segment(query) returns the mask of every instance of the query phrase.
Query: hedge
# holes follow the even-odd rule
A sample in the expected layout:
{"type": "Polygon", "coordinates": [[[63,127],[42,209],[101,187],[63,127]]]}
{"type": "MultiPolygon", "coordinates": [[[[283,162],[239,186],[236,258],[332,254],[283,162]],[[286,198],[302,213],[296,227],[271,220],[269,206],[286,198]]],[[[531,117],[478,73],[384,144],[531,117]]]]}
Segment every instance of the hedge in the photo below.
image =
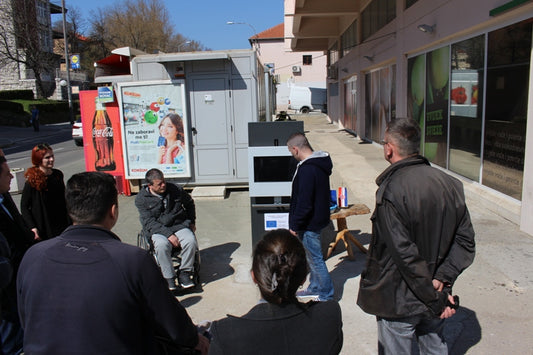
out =
{"type": "Polygon", "coordinates": [[[5,91],[0,91],[0,100],[10,100],[14,99],[33,100],[34,98],[34,94],[32,90],[7,90],[5,91]]]}
{"type": "Polygon", "coordinates": [[[20,103],[9,101],[0,101],[0,110],[10,111],[16,113],[23,113],[24,111],[24,106],[20,103]]]}
{"type": "MultiPolygon", "coordinates": [[[[36,106],[39,111],[39,120],[41,124],[45,124],[69,122],[69,106],[68,102],[62,101],[52,101],[46,102],[30,100],[22,102],[4,101],[0,100],[0,125],[19,126],[28,126],[29,122],[31,107],[36,106]]],[[[79,102],[73,102],[73,120],[75,120],[78,115],[79,109],[79,102]]]]}

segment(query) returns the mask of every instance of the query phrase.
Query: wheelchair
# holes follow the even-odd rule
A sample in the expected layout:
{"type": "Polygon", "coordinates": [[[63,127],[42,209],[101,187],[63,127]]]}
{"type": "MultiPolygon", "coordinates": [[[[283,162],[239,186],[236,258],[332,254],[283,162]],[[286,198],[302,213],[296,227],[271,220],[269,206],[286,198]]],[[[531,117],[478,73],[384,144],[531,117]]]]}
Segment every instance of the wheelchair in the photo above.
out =
{"type": "MultiPolygon", "coordinates": [[[[143,230],[138,233],[137,240],[137,246],[149,252],[159,266],[152,241],[151,235],[143,230]]],[[[195,254],[193,278],[193,281],[196,286],[195,287],[201,286],[200,277],[200,271],[201,261],[200,252],[198,248],[195,254]]],[[[177,248],[173,248],[172,253],[172,259],[174,268],[178,274],[179,272],[179,267],[181,263],[180,253],[181,249],[177,248]]]]}

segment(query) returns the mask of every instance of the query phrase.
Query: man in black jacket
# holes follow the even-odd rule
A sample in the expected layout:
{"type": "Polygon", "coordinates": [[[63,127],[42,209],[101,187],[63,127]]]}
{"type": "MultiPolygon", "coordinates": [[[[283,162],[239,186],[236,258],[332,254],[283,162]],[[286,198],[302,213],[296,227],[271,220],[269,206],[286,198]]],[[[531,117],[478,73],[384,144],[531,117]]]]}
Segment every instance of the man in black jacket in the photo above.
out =
{"type": "Polygon", "coordinates": [[[195,256],[198,246],[194,233],[196,229],[195,224],[196,215],[194,202],[191,196],[182,188],[174,184],[167,184],[161,171],[157,169],[150,169],[146,174],[147,186],[143,187],[136,197],[135,203],[140,215],[143,232],[148,233],[151,237],[154,245],[154,249],[161,271],[171,290],[176,289],[175,279],[176,275],[172,261],[172,252],[174,248],[181,248],[181,260],[178,278],[179,283],[182,288],[190,288],[195,286],[193,277],[195,256]]]}
{"type": "Polygon", "coordinates": [[[38,243],[26,252],[17,277],[17,285],[20,317],[24,330],[24,353],[32,354],[161,354],[161,343],[175,349],[196,348],[206,353],[208,340],[201,336],[184,308],[168,289],[152,257],[145,251],[137,247],[123,243],[111,230],[118,218],[117,190],[113,176],[99,172],[86,172],[73,175],[67,183],[66,190],[67,209],[75,225],[69,227],[58,237],[38,243]]]}
{"type": "Polygon", "coordinates": [[[3,280],[8,284],[0,291],[1,301],[0,334],[0,353],[9,354],[14,354],[22,351],[23,339],[23,334],[17,312],[17,306],[16,281],[15,276],[23,256],[26,251],[31,245],[33,241],[33,234],[30,229],[25,226],[23,219],[16,206],[9,192],[11,179],[13,178],[5,157],[0,149],[0,232],[5,238],[8,248],[3,248],[4,255],[9,258],[9,264],[12,269],[12,277],[3,280]]]}
{"type": "Polygon", "coordinates": [[[375,180],[379,187],[376,194],[376,205],[372,218],[372,236],[366,268],[362,274],[357,304],[366,312],[377,316],[378,328],[378,345],[380,354],[410,354],[412,341],[416,337],[423,353],[429,352],[443,354],[447,353],[447,347],[442,335],[443,320],[455,314],[451,289],[458,275],[473,262],[475,251],[474,232],[470,219],[461,182],[438,169],[431,167],[428,161],[418,154],[420,143],[420,128],[415,120],[404,118],[397,118],[389,123],[385,132],[384,147],[384,157],[391,165],[375,180]]]}

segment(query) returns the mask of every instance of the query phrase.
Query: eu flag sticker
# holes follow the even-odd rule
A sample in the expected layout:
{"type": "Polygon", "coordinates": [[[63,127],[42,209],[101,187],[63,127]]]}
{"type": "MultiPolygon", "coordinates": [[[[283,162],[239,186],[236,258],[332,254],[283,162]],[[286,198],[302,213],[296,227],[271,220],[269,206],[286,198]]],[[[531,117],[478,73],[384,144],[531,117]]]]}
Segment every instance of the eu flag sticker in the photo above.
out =
{"type": "Polygon", "coordinates": [[[266,227],[269,228],[275,228],[273,229],[277,228],[277,221],[273,220],[269,220],[271,221],[266,221],[266,227]]]}

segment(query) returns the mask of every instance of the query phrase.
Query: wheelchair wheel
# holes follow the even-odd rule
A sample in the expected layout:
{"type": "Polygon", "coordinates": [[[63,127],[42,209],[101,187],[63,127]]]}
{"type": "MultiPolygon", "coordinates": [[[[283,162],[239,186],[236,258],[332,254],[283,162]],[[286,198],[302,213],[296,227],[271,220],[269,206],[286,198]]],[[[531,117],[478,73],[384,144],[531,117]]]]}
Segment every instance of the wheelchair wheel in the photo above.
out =
{"type": "Polygon", "coordinates": [[[155,256],[154,250],[153,249],[153,245],[149,242],[148,237],[142,234],[142,232],[139,232],[137,238],[137,246],[149,252],[150,254],[155,256]]]}
{"type": "Polygon", "coordinates": [[[195,254],[194,270],[193,281],[197,286],[200,285],[201,285],[200,274],[201,261],[200,252],[198,249],[195,254]]]}

